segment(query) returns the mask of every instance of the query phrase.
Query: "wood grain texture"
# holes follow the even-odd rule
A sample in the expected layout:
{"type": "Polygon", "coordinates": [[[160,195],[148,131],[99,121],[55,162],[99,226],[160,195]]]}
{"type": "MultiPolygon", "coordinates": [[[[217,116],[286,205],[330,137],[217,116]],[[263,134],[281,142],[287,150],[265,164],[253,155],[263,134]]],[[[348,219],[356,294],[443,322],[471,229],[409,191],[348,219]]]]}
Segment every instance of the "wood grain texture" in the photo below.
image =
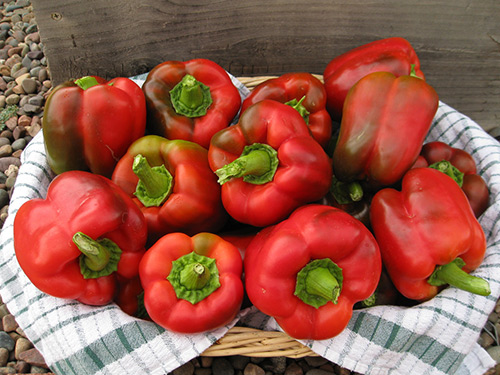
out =
{"type": "Polygon", "coordinates": [[[171,1],[155,0],[31,0],[54,84],[88,74],[93,74],[108,78],[134,75],[147,72],[156,65],[167,60],[187,60],[200,57],[214,60],[235,76],[278,75],[292,71],[306,71],[321,75],[327,63],[334,57],[350,49],[374,40],[398,35],[409,40],[416,50],[428,82],[437,90],[441,100],[473,119],[488,131],[500,126],[500,2],[496,0],[377,1],[297,0],[278,1],[250,0],[175,0],[171,1]]]}

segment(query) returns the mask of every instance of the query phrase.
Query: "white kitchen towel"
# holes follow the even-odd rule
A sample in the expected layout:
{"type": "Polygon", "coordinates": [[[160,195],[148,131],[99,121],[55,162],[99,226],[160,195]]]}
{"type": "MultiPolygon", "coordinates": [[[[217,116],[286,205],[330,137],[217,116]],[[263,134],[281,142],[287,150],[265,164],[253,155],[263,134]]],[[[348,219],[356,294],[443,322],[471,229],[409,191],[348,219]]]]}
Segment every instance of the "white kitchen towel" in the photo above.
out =
{"type": "MultiPolygon", "coordinates": [[[[474,273],[490,282],[492,293],[489,297],[477,296],[451,288],[445,290],[432,300],[414,307],[379,306],[355,312],[346,330],[333,339],[321,341],[303,341],[313,351],[343,367],[365,374],[379,375],[392,374],[416,374],[439,375],[444,374],[481,375],[495,363],[476,342],[481,331],[500,294],[500,144],[471,120],[441,102],[439,108],[426,141],[439,140],[472,153],[478,165],[478,171],[487,182],[491,193],[491,207],[479,218],[488,239],[488,249],[483,265],[474,273]]],[[[10,203],[9,214],[0,236],[0,295],[20,326],[44,357],[51,370],[60,375],[109,374],[166,374],[199,355],[227,332],[238,318],[242,324],[264,329],[279,330],[274,319],[253,310],[244,312],[228,326],[198,335],[179,335],[165,330],[153,323],[127,316],[114,304],[102,307],[87,306],[71,300],[63,300],[46,295],[34,287],[21,270],[15,256],[13,241],[13,221],[20,206],[29,199],[45,197],[48,185],[54,176],[47,164],[42,136],[40,132],[28,145],[22,155],[22,163],[10,203]]],[[[239,82],[233,78],[244,98],[249,91],[239,82]]],[[[134,77],[138,83],[143,82],[143,77],[134,77]]]]}

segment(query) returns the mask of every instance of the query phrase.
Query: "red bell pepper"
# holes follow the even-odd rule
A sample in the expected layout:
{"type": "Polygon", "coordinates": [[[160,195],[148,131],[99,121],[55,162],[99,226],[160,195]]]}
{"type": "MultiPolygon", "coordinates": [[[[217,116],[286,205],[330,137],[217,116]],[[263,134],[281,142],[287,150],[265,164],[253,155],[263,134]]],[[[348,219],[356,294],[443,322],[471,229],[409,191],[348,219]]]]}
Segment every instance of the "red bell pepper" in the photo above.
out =
{"type": "Polygon", "coordinates": [[[299,111],[308,125],[313,137],[325,148],[328,144],[332,135],[332,123],[331,118],[326,108],[326,93],[323,85],[321,81],[310,73],[296,72],[298,73],[286,73],[279,77],[269,79],[256,86],[242,104],[241,112],[243,112],[251,105],[264,99],[268,99],[275,100],[290,105],[299,111]]]}
{"type": "Polygon", "coordinates": [[[221,188],[208,163],[208,150],[193,142],[182,140],[171,140],[155,135],[148,135],[139,139],[131,145],[127,152],[118,163],[111,179],[128,194],[140,208],[147,220],[149,242],[152,243],[165,234],[178,231],[191,235],[204,231],[216,231],[222,228],[227,219],[227,214],[223,207],[221,199],[221,188]]]}
{"type": "Polygon", "coordinates": [[[379,244],[384,264],[396,288],[407,298],[420,301],[433,298],[444,285],[449,284],[477,294],[488,295],[490,291],[488,283],[484,280],[468,274],[482,263],[486,248],[486,242],[484,233],[473,212],[464,193],[452,178],[432,168],[415,168],[407,172],[403,178],[401,192],[389,187],[378,191],[372,199],[370,213],[373,231],[379,244]]]}
{"type": "Polygon", "coordinates": [[[147,129],[152,133],[171,139],[183,139],[197,143],[204,147],[208,148],[212,135],[229,125],[240,109],[241,103],[241,98],[237,89],[224,69],[214,62],[206,59],[195,59],[184,62],[176,61],[167,61],[158,65],[151,70],[142,88],[146,98],[148,113],[147,129]]]}
{"type": "Polygon", "coordinates": [[[362,181],[371,188],[391,185],[398,182],[419,156],[423,143],[438,107],[438,96],[435,90],[422,79],[409,75],[397,77],[390,72],[375,72],[366,76],[356,83],[349,92],[345,102],[344,113],[336,146],[333,155],[333,164],[334,174],[341,182],[362,181]]]}
{"type": "Polygon", "coordinates": [[[144,256],[140,264],[140,277],[144,290],[144,304],[150,318],[156,323],[169,330],[181,333],[194,333],[212,330],[230,322],[239,311],[243,298],[244,290],[242,280],[242,260],[237,248],[217,235],[209,233],[200,233],[192,237],[179,233],[171,233],[166,235],[153,245],[144,256]]]}
{"type": "Polygon", "coordinates": [[[374,237],[364,225],[340,209],[323,205],[311,204],[298,208],[289,217],[278,224],[266,228],[259,232],[246,251],[244,263],[245,269],[245,284],[248,295],[254,306],[264,313],[274,317],[282,329],[293,338],[321,340],[336,336],[346,327],[351,317],[354,304],[371,296],[377,286],[381,273],[382,264],[379,249],[374,237]]]}
{"type": "Polygon", "coordinates": [[[289,106],[279,102],[266,99],[251,106],[241,115],[239,123],[216,133],[212,139],[208,154],[211,168],[219,177],[219,182],[223,184],[221,193],[223,204],[230,216],[239,222],[261,227],[273,224],[283,219],[300,205],[320,199],[328,191],[332,174],[330,160],[321,146],[311,137],[308,127],[298,112],[289,106]]]}
{"type": "Polygon", "coordinates": [[[49,96],[45,105],[42,128],[48,163],[52,170],[57,174],[72,170],[81,170],[103,175],[109,178],[118,160],[126,151],[132,142],[144,135],[146,126],[146,106],[144,94],[139,86],[130,79],[121,77],[112,79],[108,83],[103,78],[87,76],[74,81],[68,81],[56,87],[49,96]]]}
{"type": "Polygon", "coordinates": [[[467,196],[476,217],[479,217],[486,210],[489,205],[489,190],[485,181],[477,172],[475,160],[468,152],[451,146],[443,142],[437,141],[433,141],[423,145],[420,155],[421,158],[415,164],[422,167],[431,166],[446,173],[455,179],[467,196]]]}
{"type": "Polygon", "coordinates": [[[327,95],[327,107],[333,119],[339,121],[342,116],[344,102],[348,92],[354,84],[362,78],[370,73],[382,71],[390,72],[397,76],[409,75],[413,65],[416,75],[421,78],[425,78],[420,68],[420,63],[416,53],[411,45],[406,39],[398,37],[392,37],[371,42],[353,49],[331,60],[327,65],[323,73],[324,81],[324,85],[327,95]]]}
{"type": "Polygon", "coordinates": [[[116,292],[118,279],[132,279],[138,275],[139,263],[145,251],[147,228],[144,216],[128,195],[111,181],[102,176],[82,171],[69,171],[59,175],[50,183],[46,199],[33,199],[23,204],[17,212],[14,223],[14,245],[17,258],[22,269],[35,286],[44,292],[55,297],[73,299],[89,305],[104,305],[112,300],[116,292]]]}
{"type": "Polygon", "coordinates": [[[127,279],[119,280],[119,285],[114,302],[119,306],[122,311],[131,316],[134,316],[142,319],[151,320],[147,314],[144,305],[144,290],[138,275],[131,279],[127,279]]]}

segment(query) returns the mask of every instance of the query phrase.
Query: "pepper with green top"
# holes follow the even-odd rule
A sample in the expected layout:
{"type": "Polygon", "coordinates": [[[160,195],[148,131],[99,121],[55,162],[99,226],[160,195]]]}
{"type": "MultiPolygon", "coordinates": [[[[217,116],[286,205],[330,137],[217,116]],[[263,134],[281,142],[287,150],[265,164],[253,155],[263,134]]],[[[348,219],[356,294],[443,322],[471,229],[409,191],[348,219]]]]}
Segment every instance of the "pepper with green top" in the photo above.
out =
{"type": "Polygon", "coordinates": [[[146,99],[148,116],[147,127],[149,133],[161,136],[170,139],[182,139],[197,143],[208,149],[212,135],[229,125],[240,109],[241,103],[241,97],[226,71],[213,61],[206,59],[194,59],[187,61],[166,61],[153,68],[149,73],[142,87],[146,99]]]}
{"type": "Polygon", "coordinates": [[[117,161],[124,155],[131,143],[145,134],[146,124],[146,104],[144,95],[140,87],[131,79],[120,77],[107,81],[102,78],[94,76],[87,76],[73,81],[68,81],[56,87],[49,96],[45,106],[42,127],[47,158],[48,163],[54,173],[59,174],[71,170],[79,170],[88,171],[110,178],[117,161]]]}
{"type": "Polygon", "coordinates": [[[260,311],[273,317],[284,331],[293,338],[320,340],[331,338],[342,332],[351,318],[354,304],[371,296],[376,289],[381,273],[382,263],[378,245],[370,231],[359,221],[340,209],[324,205],[310,204],[298,208],[286,219],[276,225],[267,227],[259,232],[246,249],[244,262],[245,272],[245,285],[249,299],[260,311]]]}
{"type": "Polygon", "coordinates": [[[178,333],[199,333],[214,329],[230,322],[238,313],[243,300],[244,290],[242,279],[242,259],[237,247],[215,234],[204,232],[191,237],[182,233],[171,233],[164,236],[153,245],[144,256],[140,264],[140,279],[144,289],[144,305],[149,317],[160,326],[178,333]]]}
{"type": "Polygon", "coordinates": [[[221,187],[217,182],[217,178],[210,168],[208,161],[207,150],[194,142],[182,140],[169,140],[163,137],[155,135],[147,135],[139,139],[132,144],[117,165],[111,179],[126,192],[140,208],[146,218],[148,226],[148,240],[151,244],[165,234],[173,232],[181,232],[191,235],[205,231],[216,231],[222,228],[228,217],[222,205],[221,196],[221,187]]]}
{"type": "Polygon", "coordinates": [[[26,275],[38,289],[50,295],[61,298],[74,299],[89,305],[104,305],[110,303],[115,297],[119,283],[138,276],[139,264],[144,254],[147,237],[147,225],[140,210],[126,193],[110,180],[102,176],[83,171],[68,171],[59,175],[50,183],[46,199],[32,199],[23,204],[17,212],[14,222],[14,246],[17,259],[26,275]]]}
{"type": "Polygon", "coordinates": [[[273,100],[265,99],[250,106],[243,112],[237,124],[220,131],[213,136],[208,153],[209,163],[222,185],[221,195],[223,204],[229,215],[239,222],[258,227],[262,227],[274,224],[286,218],[293,210],[302,205],[322,198],[328,191],[331,183],[332,171],[330,159],[322,147],[311,135],[309,129],[298,111],[288,105],[273,100]]]}

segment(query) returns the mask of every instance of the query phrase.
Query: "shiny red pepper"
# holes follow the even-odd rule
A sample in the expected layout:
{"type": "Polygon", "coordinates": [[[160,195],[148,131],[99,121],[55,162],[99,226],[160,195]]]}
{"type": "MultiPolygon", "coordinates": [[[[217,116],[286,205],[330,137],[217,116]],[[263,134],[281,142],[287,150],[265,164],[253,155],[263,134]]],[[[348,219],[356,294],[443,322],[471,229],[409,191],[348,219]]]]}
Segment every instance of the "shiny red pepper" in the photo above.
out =
{"type": "Polygon", "coordinates": [[[69,171],[59,175],[50,183],[46,199],[33,199],[23,204],[17,212],[14,223],[14,245],[17,258],[22,269],[35,286],[44,292],[55,297],[73,299],[89,305],[103,305],[112,301],[116,293],[118,280],[130,280],[138,275],[140,261],[145,251],[147,228],[144,216],[128,195],[111,181],[102,176],[82,171],[69,171]]]}
{"type": "Polygon", "coordinates": [[[124,154],[132,142],[144,135],[146,126],[146,105],[144,95],[140,87],[130,79],[121,77],[112,79],[108,83],[103,78],[87,76],[74,81],[68,81],[56,87],[49,96],[45,105],[42,128],[48,163],[52,170],[57,174],[71,170],[82,170],[110,177],[117,162],[124,154]]]}
{"type": "Polygon", "coordinates": [[[443,173],[431,168],[413,168],[403,176],[401,191],[390,188],[379,190],[373,198],[370,209],[372,227],[379,245],[384,264],[396,288],[407,298],[420,301],[429,299],[436,295],[443,286],[450,284],[477,294],[488,295],[490,291],[488,283],[484,280],[468,274],[482,263],[486,248],[485,235],[471,208],[465,195],[453,179],[443,173]]]}
{"type": "Polygon", "coordinates": [[[452,176],[462,188],[468,198],[472,208],[476,217],[479,217],[489,207],[489,190],[485,181],[477,172],[475,160],[468,152],[451,146],[443,142],[437,141],[433,141],[423,145],[419,159],[415,164],[422,167],[431,166],[452,176]],[[461,173],[451,170],[454,166],[461,173]]]}
{"type": "Polygon", "coordinates": [[[324,147],[327,146],[332,135],[332,120],[326,108],[326,93],[323,85],[321,81],[310,73],[297,72],[284,74],[279,77],[269,79],[256,86],[242,104],[241,112],[243,112],[251,105],[264,99],[269,99],[278,101],[289,105],[298,110],[308,125],[313,137],[324,147]]]}
{"type": "Polygon", "coordinates": [[[179,233],[171,233],[164,236],[147,251],[140,264],[140,277],[144,290],[144,304],[150,318],[155,322],[165,328],[179,333],[194,333],[212,330],[230,322],[239,311],[243,298],[244,290],[242,280],[242,260],[237,248],[217,235],[209,233],[200,233],[192,237],[179,233]]]}
{"type": "Polygon", "coordinates": [[[217,177],[210,168],[206,149],[193,142],[182,140],[171,140],[155,135],[148,135],[139,139],[131,145],[127,152],[118,163],[111,179],[128,194],[140,208],[147,220],[149,244],[166,234],[173,232],[181,232],[191,235],[204,231],[216,231],[222,228],[227,219],[227,214],[223,207],[221,199],[221,188],[217,181],[217,177]]]}
{"type": "Polygon", "coordinates": [[[237,89],[224,69],[214,62],[206,59],[194,59],[185,62],[177,61],[167,61],[158,65],[151,70],[142,88],[146,98],[148,113],[147,128],[150,133],[159,135],[169,139],[182,139],[197,143],[204,147],[208,148],[212,135],[229,125],[240,109],[241,103],[241,98],[237,89]]]}
{"type": "Polygon", "coordinates": [[[360,181],[371,188],[391,185],[398,182],[419,156],[423,143],[438,107],[438,96],[435,90],[423,80],[411,75],[397,76],[388,72],[375,72],[364,77],[353,86],[346,98],[339,136],[333,155],[333,163],[334,175],[343,182],[360,181]]]}
{"type": "Polygon", "coordinates": [[[222,185],[222,202],[230,216],[239,222],[261,227],[273,224],[287,217],[294,209],[303,204],[320,199],[328,191],[332,174],[330,160],[321,146],[312,137],[306,124],[298,112],[291,107],[279,102],[265,99],[251,106],[241,115],[239,123],[216,133],[212,139],[208,155],[211,168],[219,177],[219,181],[222,185]]]}
{"type": "Polygon", "coordinates": [[[370,73],[381,71],[390,72],[397,76],[409,75],[413,66],[416,75],[421,78],[425,78],[420,69],[420,63],[416,53],[411,45],[406,39],[399,37],[392,37],[371,42],[353,49],[331,60],[326,67],[323,74],[325,87],[327,95],[327,107],[333,119],[339,121],[342,116],[344,102],[348,92],[354,84],[362,78],[370,73]]]}
{"type": "Polygon", "coordinates": [[[275,318],[280,327],[290,336],[299,339],[323,340],[336,336],[346,327],[351,317],[354,304],[371,296],[376,289],[381,273],[382,264],[378,245],[370,231],[360,222],[340,209],[322,205],[310,204],[298,208],[288,218],[277,224],[261,230],[247,248],[244,261],[246,290],[251,301],[260,311],[275,318]]]}

